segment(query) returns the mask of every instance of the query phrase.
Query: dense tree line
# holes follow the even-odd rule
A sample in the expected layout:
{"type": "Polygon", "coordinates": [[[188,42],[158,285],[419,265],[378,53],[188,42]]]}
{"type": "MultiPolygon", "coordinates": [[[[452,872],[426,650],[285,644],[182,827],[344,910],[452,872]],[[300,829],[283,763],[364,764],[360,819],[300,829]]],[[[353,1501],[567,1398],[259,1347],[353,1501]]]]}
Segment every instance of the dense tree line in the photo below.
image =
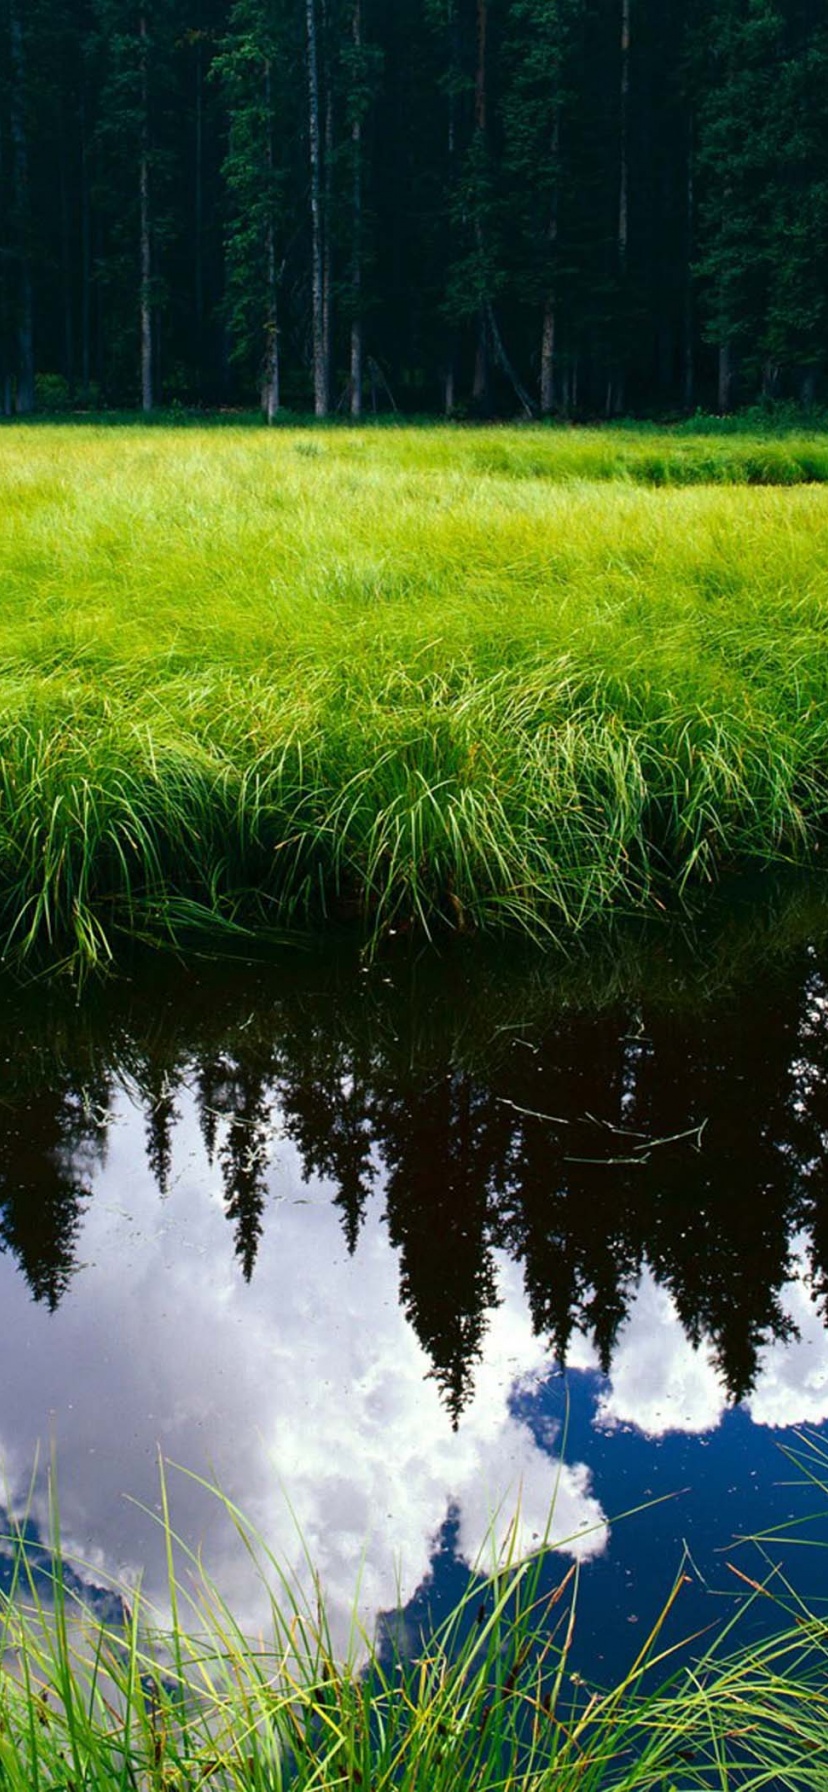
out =
{"type": "Polygon", "coordinates": [[[822,0],[0,0],[0,411],[25,413],[38,404],[261,404],[269,419],[282,407],[355,414],[379,408],[467,414],[612,415],[730,405],[762,395],[812,400],[824,394],[828,324],[828,13],[822,0]]]}

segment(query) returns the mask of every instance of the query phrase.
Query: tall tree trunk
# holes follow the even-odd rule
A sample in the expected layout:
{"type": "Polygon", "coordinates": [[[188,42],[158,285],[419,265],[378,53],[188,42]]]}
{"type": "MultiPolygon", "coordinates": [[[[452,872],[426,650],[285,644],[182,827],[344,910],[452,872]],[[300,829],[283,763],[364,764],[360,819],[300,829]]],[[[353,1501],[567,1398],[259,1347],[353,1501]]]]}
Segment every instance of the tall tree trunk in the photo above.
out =
{"type": "MultiPolygon", "coordinates": [[[[547,417],[553,413],[555,406],[554,379],[555,373],[556,331],[556,294],[551,283],[545,299],[543,314],[541,343],[540,396],[542,416],[547,417]]],[[[555,254],[558,236],[559,216],[559,197],[558,164],[560,141],[560,110],[556,109],[553,128],[552,147],[555,164],[554,185],[547,234],[551,256],[555,254]]]]}
{"type": "Polygon", "coordinates": [[[199,30],[196,41],[195,147],[194,196],[194,309],[196,365],[196,387],[199,398],[203,389],[204,335],[204,258],[203,145],[204,76],[203,69],[203,33],[199,30]]]}
{"type": "Polygon", "coordinates": [[[12,185],[16,227],[18,271],[17,316],[17,368],[16,411],[26,415],[35,409],[35,391],[33,294],[30,244],[31,218],[25,91],[26,70],[23,31],[17,0],[10,0],[10,59],[11,69],[10,116],[12,155],[12,185]]]}
{"type": "Polygon", "coordinates": [[[694,162],[694,137],[693,120],[691,115],[688,130],[686,192],[686,250],[684,317],[684,360],[683,397],[684,407],[689,413],[693,408],[695,393],[695,375],[694,334],[695,318],[693,276],[692,272],[695,229],[694,162]]]}
{"type": "Polygon", "coordinates": [[[275,233],[275,222],[273,214],[273,182],[274,160],[272,126],[272,97],[271,66],[269,58],[265,65],[266,144],[266,164],[268,184],[268,199],[265,250],[266,256],[267,312],[265,327],[265,348],[262,404],[267,423],[272,424],[278,411],[280,399],[279,379],[278,318],[278,302],[275,233]]]}
{"type": "MultiPolygon", "coordinates": [[[[350,350],[350,409],[353,419],[360,419],[362,412],[363,358],[364,348],[362,305],[362,113],[360,103],[355,106],[351,132],[353,165],[352,226],[351,319],[350,350]]],[[[360,55],[362,44],[362,23],[361,0],[353,0],[352,23],[352,39],[358,80],[360,75],[360,55]]]]}
{"type": "MultiPolygon", "coordinates": [[[[64,352],[64,373],[70,394],[74,393],[75,377],[75,332],[70,223],[66,157],[62,154],[60,163],[61,278],[62,290],[64,352]]],[[[65,142],[63,107],[61,107],[61,141],[65,142]]]]}
{"type": "MultiPolygon", "coordinates": [[[[456,0],[447,0],[447,18],[448,36],[447,59],[449,74],[447,121],[447,190],[450,194],[454,192],[456,153],[456,99],[453,79],[457,62],[457,25],[456,0]]],[[[447,346],[444,380],[444,410],[447,418],[454,413],[456,401],[456,345],[454,332],[452,330],[447,346]]]]}
{"type": "Polygon", "coordinates": [[[487,126],[487,45],[488,23],[488,0],[477,0],[477,47],[475,85],[475,126],[479,133],[485,134],[487,126]]]}
{"type": "Polygon", "coordinates": [[[481,308],[478,314],[477,334],[472,392],[473,407],[477,413],[483,414],[489,409],[489,360],[488,321],[485,309],[481,308]]]}
{"type": "Polygon", "coordinates": [[[541,413],[542,417],[549,417],[554,413],[555,405],[554,375],[555,365],[556,312],[554,296],[548,293],[544,307],[542,327],[540,391],[541,413]]]}
{"type": "MultiPolygon", "coordinates": [[[[478,167],[483,168],[487,127],[487,56],[488,0],[477,0],[477,50],[475,84],[475,129],[480,153],[478,167]]],[[[481,294],[477,325],[477,339],[472,396],[474,408],[480,412],[487,411],[489,403],[489,339],[487,305],[488,294],[481,294]]],[[[485,237],[483,219],[481,213],[481,196],[479,191],[476,197],[476,212],[474,228],[479,267],[479,275],[482,280],[485,249],[485,237]]]]}
{"type": "Polygon", "coordinates": [[[730,342],[720,344],[718,360],[718,409],[721,414],[731,410],[733,375],[732,354],[730,342]]]}
{"type": "Polygon", "coordinates": [[[562,376],[561,399],[561,407],[563,416],[569,419],[572,409],[572,372],[571,367],[564,367],[562,376]]]}
{"type": "Polygon", "coordinates": [[[146,14],[140,15],[139,32],[141,43],[141,133],[139,165],[140,231],[140,346],[142,411],[146,413],[152,412],[154,399],[153,381],[152,273],[149,147],[147,26],[146,14]]]}
{"type": "Polygon", "coordinates": [[[312,316],[314,409],[317,417],[326,417],[328,409],[328,382],[325,358],[323,274],[321,156],[317,34],[315,0],[306,0],[307,56],[309,119],[309,141],[311,188],[312,262],[312,316]]]}
{"type": "MultiPolygon", "coordinates": [[[[93,363],[95,381],[102,391],[105,385],[106,369],[106,351],[107,347],[104,324],[104,309],[98,291],[93,288],[93,304],[92,315],[93,323],[92,340],[94,348],[93,363]]],[[[102,265],[104,257],[104,239],[103,222],[100,212],[94,212],[92,219],[92,265],[93,269],[102,265]]]]}
{"type": "Polygon", "coordinates": [[[614,373],[610,376],[607,401],[607,412],[621,413],[625,407],[626,320],[624,316],[628,257],[629,209],[629,110],[631,22],[630,17],[631,0],[622,0],[621,27],[619,186],[617,241],[618,273],[624,338],[614,373]]]}
{"type": "Polygon", "coordinates": [[[491,302],[486,302],[485,313],[488,327],[487,336],[497,362],[510,384],[527,417],[530,418],[536,415],[536,407],[516,372],[506,350],[491,302]]]}
{"type": "Polygon", "coordinates": [[[622,0],[620,100],[620,153],[618,231],[617,235],[619,272],[622,278],[626,275],[628,244],[629,167],[628,155],[629,143],[630,31],[630,0],[622,0]]]}
{"type": "Polygon", "coordinates": [[[321,0],[323,32],[324,114],[324,126],[322,170],[322,245],[323,285],[322,322],[326,412],[329,407],[332,363],[333,292],[333,265],[332,242],[334,141],[333,92],[330,63],[330,37],[327,0],[321,0]]]}
{"type": "Polygon", "coordinates": [[[91,208],[89,166],[89,147],[87,130],[86,101],[84,96],[81,101],[81,334],[81,389],[84,402],[88,401],[91,367],[91,208]]]}

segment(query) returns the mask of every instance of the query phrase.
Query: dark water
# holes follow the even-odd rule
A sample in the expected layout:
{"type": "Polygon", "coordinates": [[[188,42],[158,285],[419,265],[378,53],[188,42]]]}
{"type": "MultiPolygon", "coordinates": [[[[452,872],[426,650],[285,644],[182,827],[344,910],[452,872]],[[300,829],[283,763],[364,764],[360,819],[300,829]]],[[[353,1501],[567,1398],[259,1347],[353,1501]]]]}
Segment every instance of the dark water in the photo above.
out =
{"type": "MultiPolygon", "coordinates": [[[[577,1664],[591,1676],[618,1672],[640,1645],[688,1548],[688,1576],[670,1636],[730,1614],[758,1560],[737,1538],[808,1515],[808,1535],[822,1527],[821,1497],[796,1476],[783,1451],[828,1421],[828,1188],[828,910],[813,892],[722,916],[703,935],[625,936],[566,965],[549,956],[457,950],[445,957],[397,955],[364,968],[351,954],[303,950],[270,965],[144,964],[79,998],[55,983],[0,989],[0,1351],[0,1451],[10,1503],[24,1503],[37,1448],[56,1443],[64,1540],[85,1559],[90,1584],[140,1572],[163,1601],[157,1453],[222,1483],[282,1559],[302,1566],[297,1524],[325,1585],[340,1635],[356,1588],[366,1618],[404,1599],[411,1624],[445,1606],[483,1545],[492,1516],[520,1511],[520,1548],[542,1535],[554,1501],[555,1574],[573,1557],[582,1563],[577,1664]]],[[[246,1623],[262,1621],[262,1600],[218,1503],[196,1480],[172,1475],[173,1517],[246,1623]]],[[[775,1543],[775,1554],[815,1598],[828,1593],[822,1554],[775,1543]]],[[[44,1469],[36,1473],[32,1523],[45,1526],[44,1469]]]]}

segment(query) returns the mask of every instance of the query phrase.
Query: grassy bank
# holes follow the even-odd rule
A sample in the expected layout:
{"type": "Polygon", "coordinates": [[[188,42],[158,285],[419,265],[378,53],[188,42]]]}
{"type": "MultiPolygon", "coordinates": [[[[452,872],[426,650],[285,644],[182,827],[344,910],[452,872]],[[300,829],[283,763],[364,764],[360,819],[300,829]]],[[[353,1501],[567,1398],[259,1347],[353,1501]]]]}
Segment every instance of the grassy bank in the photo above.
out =
{"type": "Polygon", "coordinates": [[[615,906],[642,907],[690,892],[734,864],[792,861],[818,852],[828,813],[828,496],[813,482],[828,475],[825,441],[543,430],[179,431],[44,427],[0,431],[0,915],[8,949],[106,955],[119,928],[155,936],[240,926],[256,929],[364,917],[370,928],[502,926],[564,932],[615,906]]]}
{"type": "MultiPolygon", "coordinates": [[[[0,1597],[0,1780],[5,1792],[193,1792],[207,1784],[216,1792],[514,1792],[757,1792],[761,1786],[798,1792],[824,1787],[828,1765],[825,1624],[766,1566],[764,1584],[741,1576],[749,1597],[774,1604],[764,1639],[736,1646],[744,1613],[679,1666],[664,1634],[681,1600],[682,1574],[667,1594],[663,1610],[617,1685],[589,1686],[572,1670],[571,1653],[577,1628],[578,1569],[544,1547],[521,1562],[509,1526],[495,1566],[470,1575],[467,1589],[442,1623],[412,1636],[403,1613],[387,1614],[374,1632],[354,1620],[345,1654],[332,1641],[322,1592],[310,1568],[311,1595],[272,1556],[235,1507],[222,1502],[270,1592],[269,1623],[255,1640],[244,1633],[196,1554],[174,1537],[163,1480],[158,1520],[164,1527],[169,1577],[164,1623],[137,1587],[103,1586],[99,1570],[65,1561],[55,1528],[51,1551],[34,1546],[26,1529],[3,1539],[12,1589],[0,1597]]],[[[805,1469],[821,1472],[822,1458],[805,1469]]]]}

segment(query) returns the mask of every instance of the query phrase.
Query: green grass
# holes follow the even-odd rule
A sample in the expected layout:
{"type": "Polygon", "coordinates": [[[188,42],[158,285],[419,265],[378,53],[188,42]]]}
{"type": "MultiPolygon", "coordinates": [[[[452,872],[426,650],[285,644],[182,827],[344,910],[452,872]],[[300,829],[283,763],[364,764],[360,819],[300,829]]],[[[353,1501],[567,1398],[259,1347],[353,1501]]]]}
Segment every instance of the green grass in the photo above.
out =
{"type": "Polygon", "coordinates": [[[537,429],[146,430],[72,425],[0,430],[0,926],[8,951],[108,957],[119,929],[151,938],[243,927],[257,931],[360,918],[375,935],[391,927],[509,928],[563,934],[615,908],[642,909],[697,891],[732,866],[800,861],[818,854],[828,815],[828,497],[815,482],[828,476],[825,440],[537,429]]]}
{"type": "Polygon", "coordinates": [[[663,1611],[618,1685],[590,1687],[571,1670],[577,1625],[578,1568],[560,1557],[553,1587],[546,1538],[532,1558],[518,1559],[513,1525],[485,1571],[480,1563],[450,1616],[407,1647],[405,1622],[388,1615],[375,1634],[354,1618],[346,1648],[332,1642],[322,1591],[308,1562],[310,1592],[273,1557],[239,1512],[223,1499],[241,1546],[260,1570],[269,1618],[257,1639],[244,1634],[198,1556],[173,1534],[163,1475],[159,1511],[169,1564],[165,1613],[159,1617],[139,1588],[103,1587],[98,1571],[64,1560],[55,1514],[47,1566],[35,1561],[23,1527],[4,1541],[11,1568],[11,1591],[0,1598],[0,1786],[7,1792],[190,1792],[208,1784],[216,1792],[514,1792],[719,1792],[824,1788],[828,1763],[825,1625],[772,1570],[756,1583],[754,1599],[776,1602],[765,1640],[738,1644],[741,1616],[679,1666],[664,1639],[667,1622],[681,1600],[682,1574],[667,1595],[663,1611]]]}

